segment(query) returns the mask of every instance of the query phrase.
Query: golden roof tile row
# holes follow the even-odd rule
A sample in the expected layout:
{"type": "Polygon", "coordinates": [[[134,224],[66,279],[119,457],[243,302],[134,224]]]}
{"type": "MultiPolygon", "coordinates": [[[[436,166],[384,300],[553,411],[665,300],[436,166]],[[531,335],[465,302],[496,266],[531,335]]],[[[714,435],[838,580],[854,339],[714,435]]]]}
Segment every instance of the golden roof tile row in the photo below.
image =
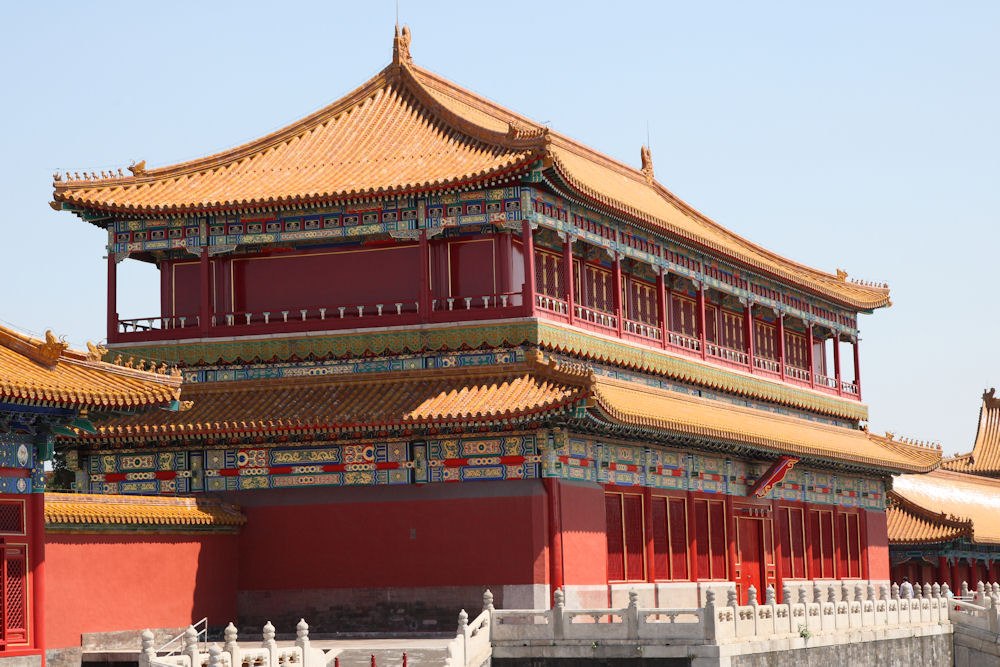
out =
{"type": "Polygon", "coordinates": [[[942,468],[959,472],[996,475],[1000,473],[1000,398],[995,398],[995,389],[991,389],[983,393],[978,427],[974,446],[971,452],[946,459],[942,463],[942,468]]]}
{"type": "Polygon", "coordinates": [[[45,493],[45,521],[48,529],[70,529],[83,527],[124,528],[133,529],[170,527],[183,528],[239,527],[246,523],[246,518],[237,506],[209,498],[58,493],[45,493]]]}
{"type": "Polygon", "coordinates": [[[1000,480],[944,470],[939,470],[923,475],[904,475],[894,478],[892,494],[921,509],[926,515],[946,515],[954,520],[971,522],[971,541],[984,544],[1000,544],[1000,480]]]}
{"type": "Polygon", "coordinates": [[[592,391],[600,408],[611,421],[681,435],[693,435],[722,442],[743,445],[770,453],[849,463],[899,472],[924,472],[935,469],[940,464],[941,455],[938,449],[890,441],[858,429],[845,428],[685,394],[602,377],[594,377],[592,391]]]}
{"type": "Polygon", "coordinates": [[[924,508],[917,506],[890,492],[891,503],[886,510],[889,542],[896,544],[911,544],[932,543],[949,541],[972,533],[972,522],[941,514],[936,514],[924,508]]]}
{"type": "Polygon", "coordinates": [[[395,58],[393,63],[359,88],[314,114],[260,139],[208,157],[147,171],[141,162],[129,176],[54,180],[55,203],[125,213],[146,214],[276,205],[438,189],[487,180],[519,169],[540,160],[583,197],[628,215],[656,231],[667,232],[855,308],[868,310],[889,304],[888,286],[847,282],[844,277],[813,269],[779,256],[732,233],[683,202],[652,178],[651,164],[643,171],[612,159],[417,66],[408,58],[395,58]]]}
{"type": "Polygon", "coordinates": [[[45,340],[35,339],[0,326],[0,400],[93,409],[122,409],[169,405],[180,398],[181,375],[129,368],[99,361],[103,349],[94,347],[90,354],[72,350],[48,332],[45,340]]]}
{"type": "Polygon", "coordinates": [[[595,375],[586,366],[556,365],[539,358],[503,369],[477,370],[456,369],[413,372],[404,377],[389,373],[347,377],[320,376],[296,379],[195,384],[185,389],[185,397],[193,401],[193,407],[184,413],[157,413],[116,417],[99,425],[97,434],[80,438],[93,443],[123,440],[141,441],[222,434],[272,435],[280,433],[418,426],[453,423],[469,425],[549,417],[572,408],[586,407],[594,420],[609,427],[638,427],[665,434],[714,440],[723,445],[744,446],[770,454],[787,455],[873,468],[890,472],[922,472],[935,468],[940,460],[940,451],[872,436],[861,430],[834,426],[595,375]]]}

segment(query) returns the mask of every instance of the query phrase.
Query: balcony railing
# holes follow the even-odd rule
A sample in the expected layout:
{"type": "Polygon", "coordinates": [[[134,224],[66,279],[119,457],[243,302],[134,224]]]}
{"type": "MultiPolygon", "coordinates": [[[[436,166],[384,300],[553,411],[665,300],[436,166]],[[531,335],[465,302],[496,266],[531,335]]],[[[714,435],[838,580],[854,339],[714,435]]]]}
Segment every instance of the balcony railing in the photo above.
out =
{"type": "Polygon", "coordinates": [[[683,334],[671,331],[668,331],[668,336],[667,341],[672,345],[696,353],[700,353],[701,349],[701,344],[700,340],[683,334]]]}
{"type": "MultiPolygon", "coordinates": [[[[199,315],[148,317],[119,320],[115,342],[165,340],[201,335],[245,335],[266,331],[283,332],[409,324],[419,322],[420,303],[416,301],[353,303],[272,310],[238,311],[212,314],[207,327],[203,327],[199,315]]],[[[454,321],[504,316],[522,305],[522,293],[509,293],[439,298],[430,301],[430,321],[454,321]]]]}
{"type": "Polygon", "coordinates": [[[576,303],[574,308],[576,319],[591,323],[605,328],[617,330],[617,318],[614,314],[590,308],[576,303]]]}
{"type": "Polygon", "coordinates": [[[623,331],[629,334],[659,342],[662,340],[662,331],[659,327],[628,319],[623,319],[623,331]]]}
{"type": "Polygon", "coordinates": [[[706,350],[708,355],[722,360],[737,364],[749,366],[749,356],[747,353],[708,342],[706,345],[706,350]]]}
{"type": "Polygon", "coordinates": [[[754,367],[759,370],[762,370],[771,374],[780,375],[780,363],[777,361],[761,357],[754,357],[754,367]]]}

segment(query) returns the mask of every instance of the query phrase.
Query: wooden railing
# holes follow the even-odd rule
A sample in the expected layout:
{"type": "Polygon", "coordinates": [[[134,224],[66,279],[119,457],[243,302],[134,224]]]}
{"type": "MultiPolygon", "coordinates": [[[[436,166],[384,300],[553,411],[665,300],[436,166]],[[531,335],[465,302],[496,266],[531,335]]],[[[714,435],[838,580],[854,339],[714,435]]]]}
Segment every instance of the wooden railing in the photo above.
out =
{"type": "Polygon", "coordinates": [[[749,355],[745,352],[722,346],[710,342],[706,344],[707,355],[720,359],[737,364],[745,365],[749,365],[749,355]]]}
{"type": "Polygon", "coordinates": [[[623,331],[630,334],[658,342],[662,340],[662,332],[661,328],[649,324],[628,319],[623,319],[623,331]]]}
{"type": "Polygon", "coordinates": [[[701,347],[701,340],[673,331],[668,331],[667,338],[667,342],[672,345],[696,353],[700,353],[701,347]]]}

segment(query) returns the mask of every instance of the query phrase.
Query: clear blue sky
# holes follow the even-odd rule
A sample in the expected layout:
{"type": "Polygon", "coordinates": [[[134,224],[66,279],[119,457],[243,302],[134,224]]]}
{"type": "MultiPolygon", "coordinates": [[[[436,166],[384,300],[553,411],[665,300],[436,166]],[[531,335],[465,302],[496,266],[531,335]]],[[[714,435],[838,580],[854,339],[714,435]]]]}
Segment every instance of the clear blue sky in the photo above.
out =
{"type": "MultiPolygon", "coordinates": [[[[891,283],[895,306],[862,318],[862,384],[873,427],[943,442],[946,452],[971,448],[981,390],[1000,383],[995,288],[1000,228],[1000,2],[856,2],[423,2],[400,0],[400,19],[412,28],[415,62],[624,161],[637,165],[649,122],[656,177],[678,195],[729,228],[788,257],[823,269],[891,283]]],[[[3,229],[1,320],[38,333],[49,327],[76,345],[105,336],[105,233],[49,206],[53,171],[118,168],[144,158],[150,167],[174,163],[256,138],[342,96],[390,60],[394,2],[88,2],[2,3],[0,17],[3,229]]],[[[158,313],[155,271],[129,260],[121,268],[119,310],[125,318],[158,313]]]]}

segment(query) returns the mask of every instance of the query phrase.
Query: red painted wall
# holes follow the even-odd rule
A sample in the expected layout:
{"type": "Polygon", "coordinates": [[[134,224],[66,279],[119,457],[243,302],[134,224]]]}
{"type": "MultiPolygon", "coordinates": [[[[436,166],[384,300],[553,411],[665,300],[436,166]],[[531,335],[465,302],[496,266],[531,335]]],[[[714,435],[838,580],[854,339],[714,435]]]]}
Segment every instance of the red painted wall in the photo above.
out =
{"type": "Polygon", "coordinates": [[[57,534],[49,532],[46,536],[46,627],[48,648],[79,647],[82,633],[184,626],[206,616],[215,624],[236,618],[236,589],[238,568],[237,535],[204,535],[57,534]]]}
{"type": "Polygon", "coordinates": [[[242,505],[248,520],[241,533],[240,590],[273,590],[315,588],[412,587],[545,583],[546,579],[546,546],[545,495],[539,491],[524,495],[419,499],[417,492],[397,501],[345,502],[295,505],[257,506],[242,505]]]}
{"type": "Polygon", "coordinates": [[[886,580],[890,578],[889,556],[886,514],[883,512],[867,511],[862,513],[865,520],[867,537],[868,578],[872,580],[886,580]]]}
{"type": "Polygon", "coordinates": [[[563,573],[564,585],[602,585],[607,583],[607,549],[605,496],[604,489],[598,485],[568,482],[557,482],[560,496],[563,549],[563,573]]]}

